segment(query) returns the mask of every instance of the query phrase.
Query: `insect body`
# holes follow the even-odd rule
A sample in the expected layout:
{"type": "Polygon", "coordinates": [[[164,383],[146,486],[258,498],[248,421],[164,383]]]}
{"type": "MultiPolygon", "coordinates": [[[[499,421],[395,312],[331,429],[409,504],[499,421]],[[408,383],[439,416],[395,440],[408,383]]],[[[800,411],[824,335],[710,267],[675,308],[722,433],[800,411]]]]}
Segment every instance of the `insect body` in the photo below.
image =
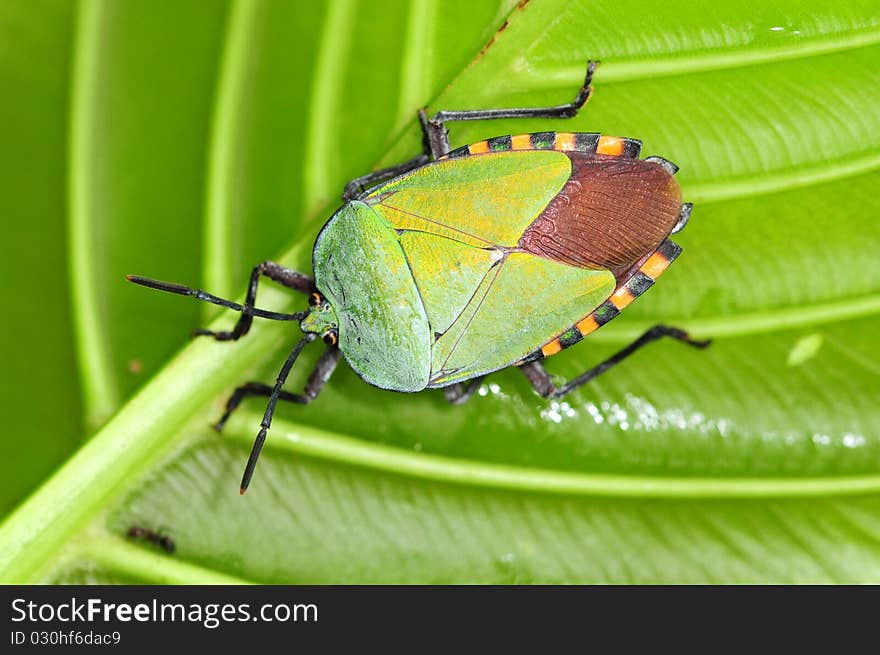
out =
{"type": "Polygon", "coordinates": [[[450,402],[465,402],[487,373],[518,365],[541,395],[559,397],[587,382],[647,343],[665,335],[702,348],[709,342],[695,341],[676,328],[657,325],[624,350],[557,389],[539,361],[574,344],[611,319],[648,288],[681,250],[667,237],[685,226],[692,206],[682,201],[674,164],[656,156],[640,159],[640,141],[589,133],[546,132],[493,138],[450,151],[444,122],[515,117],[572,117],[590,96],[593,62],[573,103],[547,108],[441,112],[431,119],[420,111],[426,152],[407,162],[360,177],[345,188],[344,203],[319,233],[313,252],[314,279],[268,261],[254,268],[243,306],[188,287],[131,277],[137,283],[213,302],[243,312],[232,332],[197,331],[220,340],[234,340],[247,333],[254,316],[299,321],[305,336],[292,351],[273,386],[253,382],[238,388],[228,402],[219,427],[246,396],[261,395],[271,398],[240,487],[246,490],[278,399],[306,404],[315,398],[342,356],[366,383],[403,393],[443,387],[450,402]],[[311,295],[309,311],[282,315],[253,307],[260,275],[311,295]],[[281,389],[300,350],[319,335],[329,346],[300,395],[281,389]]]}
{"type": "Polygon", "coordinates": [[[174,542],[170,536],[138,525],[130,526],[127,532],[127,536],[132,539],[144,540],[153,544],[170,554],[174,553],[176,548],[174,542]]]}
{"type": "MultiPolygon", "coordinates": [[[[596,134],[539,134],[499,138],[469,146],[402,176],[346,204],[330,220],[317,238],[313,258],[316,285],[325,300],[303,322],[303,330],[319,333],[338,332],[339,347],[354,370],[369,383],[388,389],[412,392],[431,387],[442,387],[543,356],[578,340],[592,323],[576,326],[607,302],[593,323],[610,318],[609,312],[618,310],[654,280],[639,269],[679,222],[682,205],[679,189],[668,169],[660,163],[637,160],[637,142],[603,138],[596,134]]],[[[669,262],[679,251],[671,243],[664,246],[652,264],[669,262]]]]}

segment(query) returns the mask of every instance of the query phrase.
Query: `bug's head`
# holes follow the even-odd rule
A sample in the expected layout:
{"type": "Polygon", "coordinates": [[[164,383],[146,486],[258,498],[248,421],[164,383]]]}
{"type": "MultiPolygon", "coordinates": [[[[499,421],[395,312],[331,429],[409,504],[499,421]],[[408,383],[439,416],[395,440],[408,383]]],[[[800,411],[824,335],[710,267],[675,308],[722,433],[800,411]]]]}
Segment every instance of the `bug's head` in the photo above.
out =
{"type": "Polygon", "coordinates": [[[299,325],[304,333],[312,333],[320,335],[324,341],[330,345],[336,345],[338,341],[338,321],[334,309],[323,295],[317,292],[312,292],[309,302],[310,306],[308,313],[299,325]]]}

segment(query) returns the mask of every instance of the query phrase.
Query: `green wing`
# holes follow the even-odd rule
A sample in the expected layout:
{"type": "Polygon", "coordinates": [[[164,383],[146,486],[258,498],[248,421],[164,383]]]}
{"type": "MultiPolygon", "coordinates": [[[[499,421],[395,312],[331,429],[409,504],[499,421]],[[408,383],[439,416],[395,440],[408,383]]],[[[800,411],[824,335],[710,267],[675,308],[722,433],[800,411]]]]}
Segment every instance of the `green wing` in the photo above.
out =
{"type": "Polygon", "coordinates": [[[470,300],[450,328],[435,341],[432,350],[431,376],[429,386],[443,386],[512,365],[570,327],[592,311],[608,297],[615,288],[615,278],[609,271],[580,269],[524,253],[511,253],[489,269],[470,300]]]}
{"type": "Polygon", "coordinates": [[[457,159],[441,160],[420,168],[379,188],[363,200],[375,208],[395,229],[420,231],[442,236],[478,247],[515,246],[526,228],[561,190],[571,174],[571,161],[565,153],[554,151],[522,151],[492,153],[457,159]]]}
{"type": "Polygon", "coordinates": [[[614,291],[615,279],[609,271],[579,268],[515,250],[521,235],[566,184],[571,172],[570,158],[556,150],[494,153],[437,161],[380,187],[363,200],[397,231],[433,333],[429,386],[444,386],[512,365],[590,313],[614,291]]]}
{"type": "Polygon", "coordinates": [[[424,232],[404,232],[399,238],[430,321],[433,332],[442,333],[448,329],[460,314],[489,269],[502,253],[493,249],[477,248],[454,240],[424,232]]]}

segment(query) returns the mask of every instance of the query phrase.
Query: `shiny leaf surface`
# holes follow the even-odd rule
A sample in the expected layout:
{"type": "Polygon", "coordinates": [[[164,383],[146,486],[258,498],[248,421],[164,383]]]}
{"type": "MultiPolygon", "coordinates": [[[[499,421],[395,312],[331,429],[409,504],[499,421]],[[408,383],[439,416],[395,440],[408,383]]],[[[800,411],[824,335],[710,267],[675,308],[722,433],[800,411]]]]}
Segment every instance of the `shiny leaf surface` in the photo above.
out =
{"type": "MultiPolygon", "coordinates": [[[[71,156],[73,180],[90,204],[71,211],[75,227],[108,239],[73,286],[104,300],[100,316],[86,320],[75,305],[84,388],[107,389],[87,395],[86,416],[99,417],[131,393],[123,335],[137,335],[146,384],[73,459],[2,527],[2,579],[305,582],[860,582],[880,580],[880,412],[880,358],[874,321],[880,309],[880,224],[875,190],[880,179],[880,21],[870,1],[727,3],[683,9],[635,0],[574,3],[557,0],[491,4],[412,2],[375,12],[362,3],[334,0],[310,10],[283,3],[236,2],[196,44],[201,55],[186,65],[216,71],[213,87],[193,68],[204,94],[187,85],[174,96],[189,112],[170,120],[174,103],[141,104],[96,104],[116,121],[89,112],[89,71],[79,59],[72,92],[75,125],[133,125],[130,158],[125,158],[126,134],[92,135],[71,156]],[[563,401],[541,400],[515,369],[491,376],[468,405],[451,408],[437,392],[403,396],[368,387],[344,366],[309,407],[281,406],[251,490],[240,498],[236,484],[263,407],[254,399],[218,435],[209,429],[230,389],[245,379],[271,380],[297,335],[291,326],[260,324],[237,345],[192,342],[159,373],[155,369],[198,318],[194,303],[122,286],[96,273],[101,266],[194,282],[220,293],[240,293],[250,266],[285,249],[283,261],[308,269],[310,246],[346,180],[372,167],[409,158],[420,146],[413,111],[429,100],[432,110],[561,103],[574,96],[588,58],[601,59],[592,100],[578,117],[568,122],[506,121],[452,126],[453,144],[542,129],[595,131],[643,139],[645,152],[678,162],[685,198],[696,203],[690,225],[678,238],[685,252],[651,291],[609,326],[547,362],[552,373],[568,379],[617,350],[656,322],[674,324],[716,341],[706,352],[658,342],[563,401]],[[161,165],[136,145],[152,143],[139,124],[173,135],[188,127],[180,156],[161,165]],[[165,529],[179,547],[174,557],[121,538],[132,523],[165,529]],[[173,248],[161,241],[202,200],[204,208],[173,248]],[[106,160],[113,152],[133,166],[131,177],[95,186],[96,175],[125,175],[106,160]],[[148,199],[152,172],[188,192],[148,199]]],[[[101,66],[138,66],[136,37],[114,32],[126,25],[83,11],[76,52],[88,57],[96,34],[133,51],[101,66]]],[[[262,306],[301,308],[304,300],[267,287],[259,296],[262,306]]],[[[315,346],[298,365],[289,388],[301,386],[320,349],[315,346]]],[[[182,72],[150,61],[170,85],[182,72]]],[[[123,80],[99,91],[119,99],[127,93],[123,80]]],[[[235,317],[220,314],[213,325],[228,327],[235,317]]]]}

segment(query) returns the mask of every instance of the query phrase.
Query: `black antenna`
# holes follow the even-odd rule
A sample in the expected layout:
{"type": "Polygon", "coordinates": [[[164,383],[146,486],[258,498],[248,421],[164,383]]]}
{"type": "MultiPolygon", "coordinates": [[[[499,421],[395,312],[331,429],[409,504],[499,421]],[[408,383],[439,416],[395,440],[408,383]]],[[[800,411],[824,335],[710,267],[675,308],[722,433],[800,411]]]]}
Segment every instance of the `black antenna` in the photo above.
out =
{"type": "Polygon", "coordinates": [[[246,312],[253,316],[272,320],[287,321],[300,321],[308,315],[308,311],[293,313],[280,313],[242,305],[213,295],[201,290],[173,283],[165,282],[134,275],[127,275],[125,279],[136,284],[163,291],[192,297],[240,312],[246,312]]]}
{"type": "Polygon", "coordinates": [[[286,380],[298,356],[306,344],[314,340],[317,335],[309,333],[294,347],[281,369],[279,373],[261,423],[261,428],[255,440],[242,477],[240,488],[240,494],[244,494],[249,486],[258,459],[266,439],[267,433],[271,423],[279,395],[286,380]]]}

